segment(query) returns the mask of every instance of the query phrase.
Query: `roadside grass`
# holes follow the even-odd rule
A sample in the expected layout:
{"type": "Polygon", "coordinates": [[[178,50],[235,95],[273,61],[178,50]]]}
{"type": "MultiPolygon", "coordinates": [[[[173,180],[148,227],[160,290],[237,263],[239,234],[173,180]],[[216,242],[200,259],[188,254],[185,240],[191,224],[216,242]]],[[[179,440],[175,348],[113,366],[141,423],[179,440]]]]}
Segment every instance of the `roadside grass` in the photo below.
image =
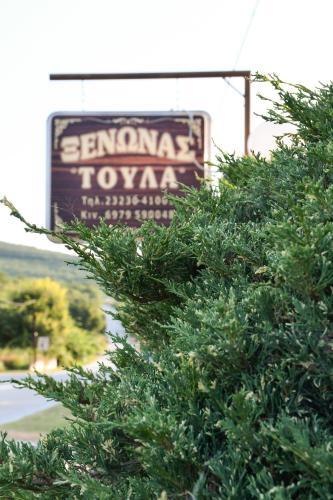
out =
{"type": "Polygon", "coordinates": [[[25,417],[17,421],[0,424],[0,431],[8,433],[8,437],[13,439],[37,442],[41,435],[49,432],[56,428],[65,427],[69,425],[69,421],[65,419],[71,417],[71,412],[61,405],[56,405],[50,408],[25,417]]]}

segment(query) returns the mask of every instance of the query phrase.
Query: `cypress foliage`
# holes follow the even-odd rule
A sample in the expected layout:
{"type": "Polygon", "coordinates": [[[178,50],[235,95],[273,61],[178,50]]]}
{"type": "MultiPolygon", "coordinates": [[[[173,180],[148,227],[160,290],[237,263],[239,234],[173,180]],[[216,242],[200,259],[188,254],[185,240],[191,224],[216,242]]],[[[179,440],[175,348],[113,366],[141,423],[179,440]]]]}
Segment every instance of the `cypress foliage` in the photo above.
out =
{"type": "MultiPolygon", "coordinates": [[[[296,123],[298,131],[288,146],[281,140],[270,161],[258,156],[241,158],[221,153],[217,166],[224,175],[215,189],[205,183],[199,191],[188,189],[185,198],[175,199],[176,214],[169,228],[147,222],[135,231],[122,227],[109,227],[103,222],[91,231],[78,222],[74,227],[84,244],[73,242],[64,234],[60,237],[80,257],[80,266],[110,295],[119,301],[118,315],[127,331],[140,339],[141,351],[137,352],[126,341],[114,338],[120,347],[109,355],[115,369],[103,365],[95,375],[80,369],[72,369],[70,379],[62,384],[47,377],[18,383],[63,403],[75,415],[70,428],[53,431],[35,447],[3,441],[0,447],[0,494],[1,498],[114,499],[302,499],[333,498],[333,389],[332,385],[333,327],[333,85],[311,91],[299,85],[288,87],[274,76],[271,81],[281,97],[268,116],[269,121],[296,123]]],[[[28,224],[28,230],[45,232],[28,224]]],[[[23,218],[11,207],[16,217],[23,218]]]]}

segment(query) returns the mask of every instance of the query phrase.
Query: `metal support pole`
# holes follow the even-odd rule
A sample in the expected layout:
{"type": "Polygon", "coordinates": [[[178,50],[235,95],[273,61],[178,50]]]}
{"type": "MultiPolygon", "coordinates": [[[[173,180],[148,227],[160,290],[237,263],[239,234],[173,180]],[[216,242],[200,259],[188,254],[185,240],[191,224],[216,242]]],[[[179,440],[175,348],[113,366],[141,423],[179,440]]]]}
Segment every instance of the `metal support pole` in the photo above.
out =
{"type": "Polygon", "coordinates": [[[244,147],[245,155],[248,155],[248,141],[250,133],[250,77],[244,77],[245,87],[244,97],[245,101],[245,113],[244,120],[245,118],[244,125],[244,147]]]}
{"type": "Polygon", "coordinates": [[[39,332],[35,331],[33,333],[33,367],[35,367],[37,360],[37,347],[38,337],[38,333],[39,332]]]}

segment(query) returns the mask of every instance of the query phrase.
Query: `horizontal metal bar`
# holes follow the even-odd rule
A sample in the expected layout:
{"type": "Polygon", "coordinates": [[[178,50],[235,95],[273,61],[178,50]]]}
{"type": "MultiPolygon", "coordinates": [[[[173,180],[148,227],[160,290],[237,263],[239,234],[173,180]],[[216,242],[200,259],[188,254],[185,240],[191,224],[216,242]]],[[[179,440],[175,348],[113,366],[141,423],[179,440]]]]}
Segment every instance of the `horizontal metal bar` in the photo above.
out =
{"type": "Polygon", "coordinates": [[[201,71],[197,72],[170,72],[148,73],[108,73],[86,74],[50,74],[50,80],[119,80],[156,79],[185,78],[221,78],[244,77],[242,78],[250,77],[251,73],[250,71],[201,71]]]}

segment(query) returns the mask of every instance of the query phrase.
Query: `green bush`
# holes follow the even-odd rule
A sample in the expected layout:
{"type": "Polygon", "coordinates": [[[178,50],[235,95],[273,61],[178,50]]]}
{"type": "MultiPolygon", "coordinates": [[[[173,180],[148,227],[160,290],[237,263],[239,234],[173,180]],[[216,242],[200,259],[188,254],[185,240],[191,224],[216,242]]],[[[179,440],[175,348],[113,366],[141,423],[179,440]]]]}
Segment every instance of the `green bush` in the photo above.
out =
{"type": "MultiPolygon", "coordinates": [[[[276,78],[272,81],[281,99],[267,118],[280,122],[289,121],[298,125],[299,131],[288,147],[281,141],[270,161],[258,156],[239,158],[221,153],[218,163],[222,176],[217,189],[205,184],[198,192],[188,188],[186,197],[175,199],[176,213],[170,227],[161,227],[149,222],[136,230],[102,224],[91,231],[79,223],[74,225],[84,246],[63,234],[61,238],[81,259],[80,266],[88,271],[110,296],[119,301],[118,315],[129,333],[134,333],[141,341],[140,353],[118,338],[119,349],[109,354],[114,367],[102,366],[96,375],[77,369],[71,371],[71,378],[62,384],[46,377],[17,383],[64,403],[76,420],[67,428],[52,432],[35,448],[2,441],[0,448],[0,492],[5,498],[164,499],[333,499],[333,389],[332,385],[333,327],[333,85],[310,91],[301,86],[286,88],[276,78]]],[[[43,233],[47,231],[28,224],[30,230],[43,233]]],[[[16,217],[25,220],[6,200],[16,217]]]]}
{"type": "Polygon", "coordinates": [[[29,368],[30,364],[29,359],[28,361],[25,357],[17,356],[13,355],[4,361],[3,363],[6,370],[26,370],[29,368]]]}
{"type": "Polygon", "coordinates": [[[107,346],[105,336],[98,334],[93,335],[89,332],[77,327],[72,327],[66,338],[66,358],[62,360],[61,364],[65,366],[74,362],[86,362],[96,357],[96,354],[103,354],[107,346]]]}
{"type": "Polygon", "coordinates": [[[1,364],[0,371],[7,370],[24,370],[28,369],[32,362],[33,356],[32,349],[21,349],[17,348],[13,349],[8,348],[6,349],[0,349],[0,362],[1,364]]]}

